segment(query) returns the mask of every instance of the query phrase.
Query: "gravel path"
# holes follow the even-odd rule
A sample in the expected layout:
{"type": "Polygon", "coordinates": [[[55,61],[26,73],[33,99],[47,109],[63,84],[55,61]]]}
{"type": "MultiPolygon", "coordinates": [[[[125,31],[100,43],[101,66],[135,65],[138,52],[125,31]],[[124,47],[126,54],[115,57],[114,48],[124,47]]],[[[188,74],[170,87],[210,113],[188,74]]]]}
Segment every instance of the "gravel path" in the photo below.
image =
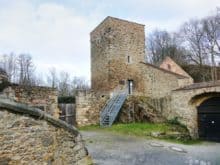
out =
{"type": "Polygon", "coordinates": [[[201,144],[193,145],[187,145],[177,144],[156,140],[150,140],[122,135],[115,134],[111,133],[90,131],[82,131],[82,134],[89,152],[92,157],[94,161],[95,165],[220,165],[220,143],[205,142],[201,144]]]}

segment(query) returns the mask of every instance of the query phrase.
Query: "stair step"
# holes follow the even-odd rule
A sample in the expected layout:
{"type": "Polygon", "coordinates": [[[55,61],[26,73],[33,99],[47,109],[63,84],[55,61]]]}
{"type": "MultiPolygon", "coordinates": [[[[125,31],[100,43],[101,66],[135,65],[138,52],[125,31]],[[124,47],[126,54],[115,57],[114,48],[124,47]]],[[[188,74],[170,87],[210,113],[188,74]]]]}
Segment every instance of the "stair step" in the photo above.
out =
{"type": "Polygon", "coordinates": [[[121,108],[125,100],[126,100],[127,94],[122,94],[118,93],[120,94],[116,95],[108,100],[107,104],[106,105],[103,109],[100,115],[100,125],[103,126],[111,126],[115,119],[116,119],[117,115],[121,108]]]}

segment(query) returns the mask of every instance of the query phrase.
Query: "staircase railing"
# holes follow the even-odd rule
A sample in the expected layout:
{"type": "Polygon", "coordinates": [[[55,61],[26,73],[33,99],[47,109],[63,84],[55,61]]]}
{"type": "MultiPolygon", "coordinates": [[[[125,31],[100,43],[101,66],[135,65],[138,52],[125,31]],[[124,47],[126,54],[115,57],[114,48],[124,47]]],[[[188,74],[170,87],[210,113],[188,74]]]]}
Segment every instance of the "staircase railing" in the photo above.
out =
{"type": "Polygon", "coordinates": [[[100,114],[100,125],[104,127],[111,126],[115,120],[123,104],[127,97],[128,93],[126,88],[124,89],[117,89],[113,92],[111,97],[107,102],[105,106],[103,108],[100,114]]]}

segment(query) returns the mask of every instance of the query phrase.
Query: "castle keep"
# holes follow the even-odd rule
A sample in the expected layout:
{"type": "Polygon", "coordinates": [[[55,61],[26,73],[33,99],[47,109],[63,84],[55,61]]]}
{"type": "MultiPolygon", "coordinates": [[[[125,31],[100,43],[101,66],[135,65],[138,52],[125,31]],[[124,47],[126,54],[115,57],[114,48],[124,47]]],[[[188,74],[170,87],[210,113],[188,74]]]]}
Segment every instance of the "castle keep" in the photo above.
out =
{"type": "Polygon", "coordinates": [[[133,23],[127,21],[123,21],[115,18],[107,17],[101,24],[92,31],[90,35],[91,39],[91,71],[92,89],[96,91],[100,91],[107,92],[111,91],[118,86],[128,85],[135,86],[135,92],[141,92],[141,86],[138,82],[142,82],[141,72],[139,68],[139,62],[144,61],[145,49],[145,40],[144,25],[133,23]]]}
{"type": "Polygon", "coordinates": [[[144,25],[112,17],[107,17],[90,33],[91,51],[91,90],[79,92],[76,101],[76,119],[79,126],[99,123],[104,126],[110,126],[117,117],[121,121],[129,122],[142,121],[149,118],[149,111],[156,113],[157,115],[166,119],[176,119],[187,127],[190,133],[193,138],[202,137],[206,138],[210,137],[220,138],[220,134],[215,134],[206,130],[207,127],[212,127],[215,133],[218,129],[220,124],[220,103],[215,100],[219,100],[220,82],[216,82],[200,83],[194,84],[191,76],[187,73],[171,59],[168,57],[161,63],[160,67],[145,62],[145,38],[144,25]],[[131,119],[130,111],[135,114],[132,98],[138,101],[140,97],[145,99],[144,106],[144,114],[141,119],[131,119]],[[209,111],[207,105],[211,103],[213,111],[209,111]],[[212,118],[214,112],[218,117],[212,118]],[[215,123],[211,125],[207,125],[208,122],[215,123]],[[199,111],[206,108],[206,111],[199,111]],[[196,107],[203,106],[201,108],[196,107]]]}
{"type": "Polygon", "coordinates": [[[91,70],[92,90],[102,92],[110,92],[117,88],[123,87],[127,89],[130,94],[137,95],[142,95],[152,97],[160,97],[163,95],[165,95],[173,89],[187,85],[192,84],[193,80],[188,74],[182,74],[184,71],[176,64],[171,60],[166,62],[172,63],[172,68],[179,68],[174,70],[170,71],[162,67],[160,68],[147,63],[145,63],[145,38],[144,25],[115,18],[111,17],[107,17],[104,21],[93,30],[90,35],[91,39],[91,70]],[[161,87],[160,91],[155,89],[161,87]],[[166,82],[171,81],[168,83],[166,82]]]}

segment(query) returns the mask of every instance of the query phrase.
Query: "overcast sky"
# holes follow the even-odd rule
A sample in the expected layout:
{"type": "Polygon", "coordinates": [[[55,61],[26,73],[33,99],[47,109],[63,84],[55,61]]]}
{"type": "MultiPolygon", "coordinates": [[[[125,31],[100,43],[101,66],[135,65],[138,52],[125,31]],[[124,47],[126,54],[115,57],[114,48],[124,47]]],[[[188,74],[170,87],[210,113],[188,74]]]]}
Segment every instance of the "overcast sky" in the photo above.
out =
{"type": "Polygon", "coordinates": [[[30,53],[37,68],[38,73],[47,74],[48,68],[55,67],[59,70],[63,70],[68,72],[73,76],[83,76],[90,79],[90,51],[89,34],[106,16],[112,16],[145,24],[145,30],[147,34],[155,28],[164,29],[171,31],[175,31],[183,22],[193,18],[201,18],[212,13],[218,5],[220,7],[220,0],[0,0],[0,54],[8,54],[12,52],[16,54],[25,53],[30,53]]]}

